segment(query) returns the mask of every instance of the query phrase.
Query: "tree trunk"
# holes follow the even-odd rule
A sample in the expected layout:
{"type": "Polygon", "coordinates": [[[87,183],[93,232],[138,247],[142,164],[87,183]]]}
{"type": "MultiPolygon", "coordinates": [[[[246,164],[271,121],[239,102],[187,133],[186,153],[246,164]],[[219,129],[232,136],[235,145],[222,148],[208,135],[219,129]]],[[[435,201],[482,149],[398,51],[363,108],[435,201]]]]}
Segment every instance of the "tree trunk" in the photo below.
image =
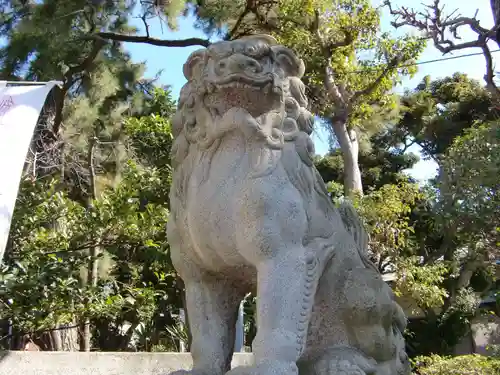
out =
{"type": "MultiPolygon", "coordinates": [[[[324,85],[330,97],[335,104],[335,116],[329,120],[341,149],[344,165],[344,196],[351,197],[355,194],[363,194],[362,180],[358,160],[359,147],[358,138],[355,129],[349,129],[347,125],[349,116],[352,110],[353,98],[345,89],[342,85],[335,84],[335,74],[331,66],[328,63],[325,69],[325,78],[324,85]]],[[[332,55],[328,55],[328,60],[331,56],[332,55]]]]}
{"type": "Polygon", "coordinates": [[[490,5],[495,26],[496,25],[500,22],[500,0],[490,0],[490,5]]]}
{"type": "MultiPolygon", "coordinates": [[[[96,175],[94,161],[94,154],[97,143],[97,138],[89,138],[89,147],[87,157],[89,172],[89,187],[90,193],[88,199],[88,206],[90,210],[93,201],[97,198],[96,184],[95,179],[96,175]]],[[[86,283],[93,287],[97,287],[98,277],[98,267],[99,269],[98,261],[99,249],[96,245],[90,248],[90,260],[88,266],[88,270],[86,283]]],[[[80,351],[84,351],[86,352],[90,351],[91,345],[91,334],[90,319],[87,318],[82,324],[82,335],[80,343],[80,351]]]]}
{"type": "Polygon", "coordinates": [[[355,193],[363,195],[363,190],[360,167],[358,162],[359,146],[356,130],[352,129],[348,129],[345,121],[339,120],[333,120],[332,125],[333,129],[340,146],[343,158],[344,166],[344,193],[346,197],[352,197],[355,193]]]}
{"type": "Polygon", "coordinates": [[[53,346],[52,351],[78,351],[78,331],[74,324],[70,324],[66,326],[57,326],[58,329],[51,332],[51,339],[53,346]]]}
{"type": "Polygon", "coordinates": [[[85,352],[89,352],[90,350],[91,337],[90,326],[90,320],[86,319],[81,325],[80,351],[85,352]]]}

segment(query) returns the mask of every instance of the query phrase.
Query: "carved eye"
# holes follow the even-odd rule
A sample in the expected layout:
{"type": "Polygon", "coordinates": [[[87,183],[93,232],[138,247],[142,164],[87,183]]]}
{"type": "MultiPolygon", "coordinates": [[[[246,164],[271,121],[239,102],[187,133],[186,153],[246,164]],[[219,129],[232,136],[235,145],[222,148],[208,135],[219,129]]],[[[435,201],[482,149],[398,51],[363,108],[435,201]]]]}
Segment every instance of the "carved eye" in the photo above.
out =
{"type": "Polygon", "coordinates": [[[245,54],[255,58],[260,58],[268,54],[270,50],[269,46],[267,44],[261,43],[258,43],[247,46],[245,49],[245,54]]]}
{"type": "Polygon", "coordinates": [[[261,71],[262,69],[260,65],[257,61],[251,60],[247,62],[248,67],[256,71],[261,71]]]}
{"type": "Polygon", "coordinates": [[[251,55],[255,55],[257,51],[257,50],[256,46],[252,45],[251,46],[247,46],[245,50],[246,54],[251,55]]]}

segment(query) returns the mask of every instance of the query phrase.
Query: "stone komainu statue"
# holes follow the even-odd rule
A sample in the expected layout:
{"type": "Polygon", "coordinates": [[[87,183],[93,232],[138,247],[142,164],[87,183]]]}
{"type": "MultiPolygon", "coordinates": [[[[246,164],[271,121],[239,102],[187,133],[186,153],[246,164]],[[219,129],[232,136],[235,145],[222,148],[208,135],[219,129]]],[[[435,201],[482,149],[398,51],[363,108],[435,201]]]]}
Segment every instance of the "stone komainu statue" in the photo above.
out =
{"type": "Polygon", "coordinates": [[[314,118],[308,110],[304,86],[300,79],[304,73],[304,63],[290,50],[277,44],[271,36],[259,35],[233,41],[216,43],[207,48],[193,52],[184,66],[184,74],[188,81],[181,91],[178,110],[173,121],[174,143],[172,152],[174,169],[168,235],[173,263],[185,283],[188,316],[192,337],[191,352],[194,364],[192,371],[176,374],[216,375],[229,374],[388,375],[410,374],[402,335],[406,320],[391,291],[366,256],[367,236],[353,208],[346,204],[337,209],[332,203],[321,178],[313,164],[314,147],[310,137],[314,118]],[[238,307],[247,291],[256,291],[258,332],[253,344],[255,366],[230,369],[238,307]]]}

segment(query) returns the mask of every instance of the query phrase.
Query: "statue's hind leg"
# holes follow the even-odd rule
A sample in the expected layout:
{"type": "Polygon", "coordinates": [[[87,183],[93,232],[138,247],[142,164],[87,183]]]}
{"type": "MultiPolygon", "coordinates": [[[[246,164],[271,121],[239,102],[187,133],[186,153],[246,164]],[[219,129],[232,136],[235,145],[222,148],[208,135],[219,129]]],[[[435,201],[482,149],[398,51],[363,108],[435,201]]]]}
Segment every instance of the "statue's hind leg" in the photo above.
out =
{"type": "Polygon", "coordinates": [[[378,373],[377,369],[369,359],[364,357],[359,353],[351,353],[353,349],[348,347],[342,348],[333,349],[331,353],[326,352],[324,356],[314,360],[306,362],[299,362],[299,375],[384,375],[398,375],[396,374],[386,374],[378,373]]]}
{"type": "Polygon", "coordinates": [[[340,255],[327,264],[318,288],[309,330],[308,345],[306,351],[299,361],[299,375],[409,375],[410,371],[407,355],[404,350],[404,341],[401,333],[405,328],[405,317],[403,311],[392,299],[392,293],[380,277],[375,277],[371,268],[362,267],[348,268],[340,255]]]}

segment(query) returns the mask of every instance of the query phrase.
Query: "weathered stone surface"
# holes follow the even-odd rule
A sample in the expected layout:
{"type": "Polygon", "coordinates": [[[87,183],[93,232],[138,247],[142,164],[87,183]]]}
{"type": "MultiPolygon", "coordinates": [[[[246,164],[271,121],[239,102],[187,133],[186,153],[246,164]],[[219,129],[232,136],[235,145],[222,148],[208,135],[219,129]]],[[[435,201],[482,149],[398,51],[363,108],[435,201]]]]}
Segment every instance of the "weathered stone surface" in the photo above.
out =
{"type": "MultiPolygon", "coordinates": [[[[13,351],[11,352],[0,352],[0,375],[7,375],[160,375],[173,370],[187,369],[192,366],[191,356],[187,353],[135,353],[125,352],[115,353],[93,352],[89,353],[81,352],[29,352],[13,351]]],[[[246,365],[252,363],[252,355],[236,353],[233,359],[233,366],[246,365]]]]}
{"type": "MultiPolygon", "coordinates": [[[[253,347],[255,366],[230,370],[229,375],[314,374],[359,374],[400,375],[410,373],[402,335],[406,322],[403,312],[395,302],[392,293],[366,255],[367,236],[353,208],[345,203],[339,208],[333,206],[321,177],[313,165],[314,147],[311,138],[314,117],[308,112],[304,86],[300,79],[304,73],[304,64],[291,50],[279,45],[269,36],[261,35],[234,41],[218,43],[193,53],[183,68],[188,82],[181,90],[178,110],[173,123],[174,136],[173,159],[174,168],[168,234],[174,265],[185,282],[188,313],[192,336],[193,375],[222,375],[229,370],[238,304],[248,290],[256,290],[258,299],[257,313],[258,331],[253,347]]],[[[182,370],[175,375],[188,374],[182,370]]]]}

